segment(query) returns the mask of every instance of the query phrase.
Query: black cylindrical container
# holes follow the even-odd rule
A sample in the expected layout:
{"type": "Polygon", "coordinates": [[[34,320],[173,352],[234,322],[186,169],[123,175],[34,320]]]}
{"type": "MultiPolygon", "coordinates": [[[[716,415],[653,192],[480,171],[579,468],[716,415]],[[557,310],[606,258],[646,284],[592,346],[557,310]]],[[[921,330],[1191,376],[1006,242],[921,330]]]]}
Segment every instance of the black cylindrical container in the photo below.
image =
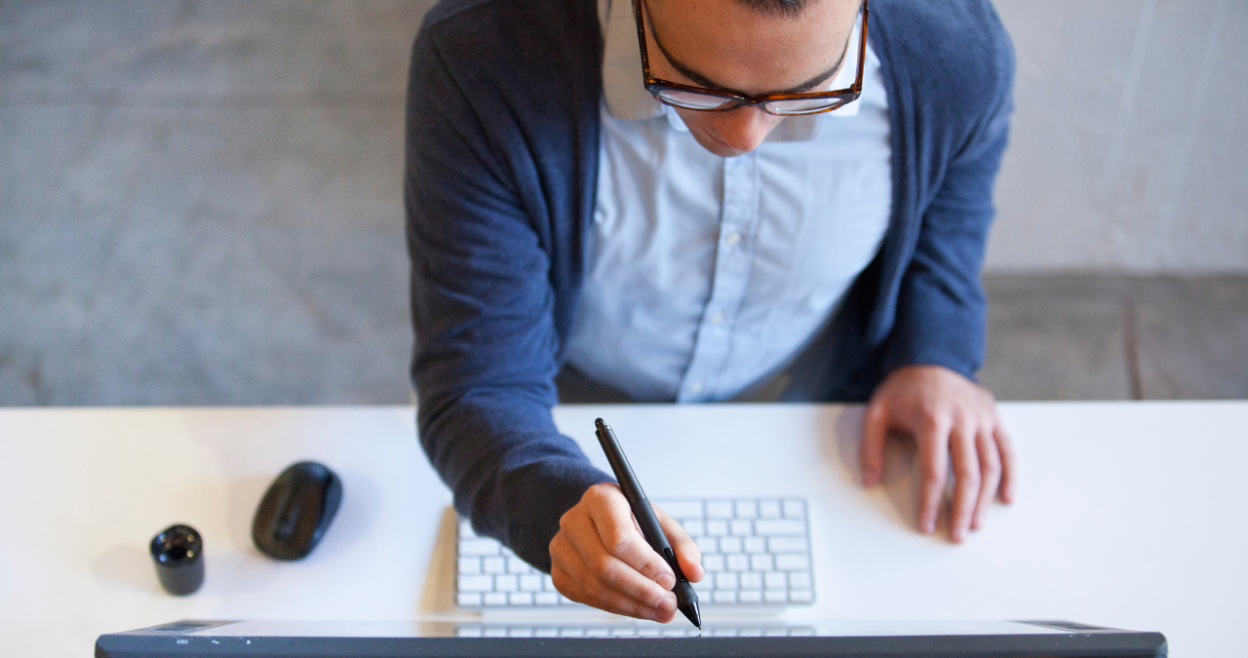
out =
{"type": "Polygon", "coordinates": [[[174,595],[186,595],[195,592],[202,584],[205,572],[204,565],[202,536],[194,529],[185,525],[173,525],[156,535],[152,540],[150,549],[158,577],[165,590],[174,595]]]}

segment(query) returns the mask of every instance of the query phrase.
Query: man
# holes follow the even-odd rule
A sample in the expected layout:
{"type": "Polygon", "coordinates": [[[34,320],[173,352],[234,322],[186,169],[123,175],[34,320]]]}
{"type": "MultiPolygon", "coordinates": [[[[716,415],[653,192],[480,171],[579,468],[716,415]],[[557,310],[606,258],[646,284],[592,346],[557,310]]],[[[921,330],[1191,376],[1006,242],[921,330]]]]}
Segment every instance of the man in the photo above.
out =
{"type": "MultiPolygon", "coordinates": [[[[992,185],[1007,138],[1013,68],[1010,43],[988,0],[925,2],[832,0],[446,0],[430,12],[415,43],[409,92],[406,200],[417,350],[413,363],[422,445],[478,532],[499,538],[524,559],[550,573],[565,596],[609,611],[666,622],[675,616],[672,573],[640,537],[621,492],[551,422],[556,376],[615,390],[626,399],[677,402],[757,399],[782,388],[784,399],[869,401],[860,449],[865,485],[878,483],[886,433],[904,431],[917,441],[924,474],[918,521],[921,532],[932,533],[951,469],[950,536],[956,542],[981,525],[993,497],[1012,498],[1014,462],[991,395],[971,379],[982,359],[985,317],[978,277],[992,208],[992,185]]],[[[687,577],[701,579],[698,550],[676,523],[659,514],[687,577]]]]}

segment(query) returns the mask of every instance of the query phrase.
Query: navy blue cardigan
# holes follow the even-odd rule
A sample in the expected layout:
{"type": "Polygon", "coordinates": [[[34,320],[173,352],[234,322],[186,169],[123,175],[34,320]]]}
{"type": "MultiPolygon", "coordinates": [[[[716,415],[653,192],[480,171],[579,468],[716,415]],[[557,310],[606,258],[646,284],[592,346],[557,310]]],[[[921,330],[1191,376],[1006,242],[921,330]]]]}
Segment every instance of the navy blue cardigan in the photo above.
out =
{"type": "MultiPolygon", "coordinates": [[[[418,434],[430,461],[454,493],[455,506],[481,533],[498,538],[525,560],[548,572],[548,548],[561,516],[593,484],[611,479],[590,465],[575,443],[557,432],[549,410],[558,400],[553,380],[560,368],[584,273],[584,242],[595,201],[600,125],[602,39],[594,0],[444,0],[429,12],[414,43],[407,106],[405,201],[416,348],[411,373],[418,395],[418,434]]],[[[869,35],[881,62],[890,104],[894,201],[891,222],[881,252],[853,285],[835,323],[824,363],[803,364],[817,385],[808,394],[812,400],[864,401],[887,372],[906,364],[940,364],[972,378],[981,363],[985,337],[985,300],[978,278],[992,215],[992,187],[1007,138],[1014,66],[1012,46],[989,0],[872,0],[869,35]]]]}

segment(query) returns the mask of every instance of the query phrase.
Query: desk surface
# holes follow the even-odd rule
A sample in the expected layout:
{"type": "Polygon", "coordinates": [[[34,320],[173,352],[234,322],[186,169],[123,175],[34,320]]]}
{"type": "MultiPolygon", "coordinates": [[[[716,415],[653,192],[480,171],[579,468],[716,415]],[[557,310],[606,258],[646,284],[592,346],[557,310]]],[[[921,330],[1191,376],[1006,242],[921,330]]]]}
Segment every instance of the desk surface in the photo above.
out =
{"type": "MultiPolygon", "coordinates": [[[[905,442],[892,443],[884,485],[868,491],[857,485],[856,451],[861,407],[831,405],[572,406],[556,409],[556,421],[605,469],[592,434],[592,419],[601,414],[615,427],[651,496],[803,494],[809,500],[818,604],[785,613],[789,619],[1066,619],[1167,634],[1175,656],[1241,656],[1248,643],[1248,527],[1243,510],[1248,493],[1248,402],[1223,403],[1003,403],[1001,411],[1018,445],[1022,468],[1018,503],[992,509],[986,529],[959,546],[912,531],[917,471],[905,442]],[[663,487],[681,465],[694,475],[680,488],[663,487]]],[[[98,635],[184,618],[397,620],[438,613],[449,581],[446,507],[451,499],[414,440],[414,411],[406,407],[345,408],[91,409],[0,409],[0,640],[0,655],[85,656],[98,635]],[[260,556],[249,543],[250,517],[262,492],[284,465],[305,458],[321,460],[340,472],[345,486],[344,505],[322,545],[302,563],[277,563],[260,556]],[[163,595],[145,551],[150,536],[174,522],[190,523],[204,535],[207,576],[203,589],[189,598],[163,595]]]]}

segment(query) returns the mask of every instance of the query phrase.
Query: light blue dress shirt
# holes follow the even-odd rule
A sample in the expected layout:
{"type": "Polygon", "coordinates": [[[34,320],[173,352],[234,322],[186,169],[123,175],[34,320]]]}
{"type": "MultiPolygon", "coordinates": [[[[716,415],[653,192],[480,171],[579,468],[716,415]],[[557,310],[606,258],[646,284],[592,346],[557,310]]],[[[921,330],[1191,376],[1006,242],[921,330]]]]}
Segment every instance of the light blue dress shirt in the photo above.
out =
{"type": "MultiPolygon", "coordinates": [[[[604,92],[598,185],[583,291],[567,349],[568,362],[582,373],[639,401],[705,402],[748,398],[778,376],[831,319],[850,284],[877,254],[889,223],[892,195],[888,103],[877,57],[868,47],[863,96],[858,101],[832,113],[785,119],[757,150],[735,158],[721,158],[700,147],[676,113],[653,99],[643,87],[631,2],[599,0],[605,43],[603,70],[604,92]]],[[[856,74],[858,34],[855,29],[843,67],[829,88],[849,87],[856,74]]]]}

